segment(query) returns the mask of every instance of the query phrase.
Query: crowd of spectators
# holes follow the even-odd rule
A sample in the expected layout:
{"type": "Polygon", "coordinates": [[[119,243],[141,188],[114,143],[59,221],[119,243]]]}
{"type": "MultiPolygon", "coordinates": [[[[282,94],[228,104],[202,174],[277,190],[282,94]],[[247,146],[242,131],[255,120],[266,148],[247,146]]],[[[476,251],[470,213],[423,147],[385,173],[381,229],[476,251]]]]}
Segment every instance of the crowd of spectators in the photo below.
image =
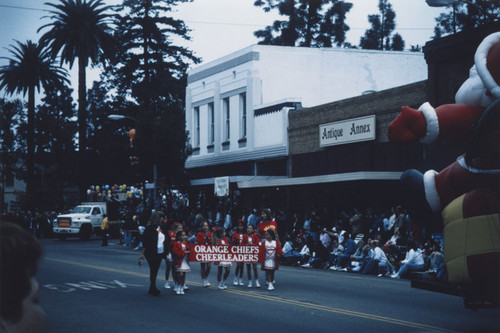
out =
{"type": "MultiPolygon", "coordinates": [[[[306,213],[296,212],[288,214],[282,209],[272,209],[272,218],[278,226],[278,239],[282,241],[284,255],[281,260],[282,264],[337,271],[353,272],[398,278],[404,278],[415,272],[426,272],[442,279],[444,272],[442,245],[439,238],[433,238],[429,235],[423,239],[415,239],[411,221],[404,207],[398,206],[386,212],[370,208],[362,209],[355,207],[341,210],[335,215],[330,213],[327,208],[313,209],[306,213]]],[[[147,222],[147,207],[153,207],[164,212],[168,222],[182,224],[191,242],[195,242],[195,235],[200,230],[202,222],[207,221],[211,229],[224,228],[230,238],[240,221],[257,229],[260,222],[260,215],[257,209],[243,209],[226,197],[208,204],[201,195],[191,200],[188,194],[175,189],[159,189],[156,198],[152,198],[152,193],[143,193],[142,189],[119,186],[113,186],[104,192],[88,191],[89,201],[104,200],[117,200],[118,192],[125,193],[126,197],[120,201],[120,244],[137,250],[141,248],[140,234],[147,222]]],[[[51,228],[52,222],[58,215],[54,212],[17,212],[6,218],[22,225],[37,237],[41,238],[52,237],[51,228]]]]}

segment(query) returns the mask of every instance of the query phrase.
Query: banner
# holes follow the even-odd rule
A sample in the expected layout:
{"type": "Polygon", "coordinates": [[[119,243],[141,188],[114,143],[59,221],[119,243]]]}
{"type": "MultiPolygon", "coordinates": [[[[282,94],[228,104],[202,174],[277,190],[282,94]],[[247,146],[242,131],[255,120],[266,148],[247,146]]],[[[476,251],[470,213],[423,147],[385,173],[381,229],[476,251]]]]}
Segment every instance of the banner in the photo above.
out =
{"type": "Polygon", "coordinates": [[[190,249],[189,262],[234,262],[255,263],[259,262],[260,246],[254,246],[232,245],[227,246],[221,245],[201,245],[191,244],[190,249]]]}
{"type": "Polygon", "coordinates": [[[214,187],[214,194],[215,194],[219,197],[221,197],[229,195],[229,177],[217,177],[215,178],[214,187]]]}

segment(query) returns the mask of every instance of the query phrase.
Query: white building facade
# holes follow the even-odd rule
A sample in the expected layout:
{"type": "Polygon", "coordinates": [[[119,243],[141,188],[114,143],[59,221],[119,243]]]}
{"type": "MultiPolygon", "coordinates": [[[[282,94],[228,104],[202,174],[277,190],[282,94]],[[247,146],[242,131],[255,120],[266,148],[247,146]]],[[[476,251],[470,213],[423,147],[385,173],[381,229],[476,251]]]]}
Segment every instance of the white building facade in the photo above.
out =
{"type": "Polygon", "coordinates": [[[186,168],[191,174],[191,185],[204,185],[213,184],[213,177],[230,176],[232,182],[264,179],[287,176],[286,161],[288,153],[288,114],[291,110],[323,104],[360,95],[367,92],[383,90],[427,79],[427,66],[422,53],[377,51],[333,48],[308,48],[253,45],[212,62],[200,66],[188,72],[188,84],[186,90],[186,124],[193,152],[186,162],[186,168]]]}

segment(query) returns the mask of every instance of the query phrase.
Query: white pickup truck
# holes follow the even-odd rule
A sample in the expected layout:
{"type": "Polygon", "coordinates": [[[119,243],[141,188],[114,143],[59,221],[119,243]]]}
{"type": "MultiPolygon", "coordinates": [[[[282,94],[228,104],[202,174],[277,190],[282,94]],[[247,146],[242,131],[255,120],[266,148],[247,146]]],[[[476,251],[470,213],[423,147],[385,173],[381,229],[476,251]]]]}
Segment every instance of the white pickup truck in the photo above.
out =
{"type": "Polygon", "coordinates": [[[67,237],[76,236],[83,240],[89,239],[90,235],[93,233],[99,234],[104,214],[107,214],[106,202],[83,202],[74,208],[71,213],[67,214],[58,215],[53,224],[53,233],[60,239],[67,237]]]}

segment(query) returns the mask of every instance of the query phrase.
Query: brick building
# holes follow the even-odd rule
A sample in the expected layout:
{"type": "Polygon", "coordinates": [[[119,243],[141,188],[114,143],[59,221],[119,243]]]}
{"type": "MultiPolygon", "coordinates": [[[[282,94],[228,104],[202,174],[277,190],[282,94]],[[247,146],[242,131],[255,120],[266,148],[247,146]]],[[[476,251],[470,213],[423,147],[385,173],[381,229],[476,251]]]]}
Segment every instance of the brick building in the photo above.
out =
{"type": "Polygon", "coordinates": [[[244,200],[256,203],[263,199],[274,202],[277,207],[292,207],[299,212],[326,206],[337,209],[347,206],[356,205],[366,207],[389,207],[399,200],[399,177],[403,171],[420,163],[423,151],[421,144],[417,143],[403,147],[388,142],[387,133],[388,124],[398,115],[402,104],[418,108],[426,98],[427,90],[426,80],[415,83],[301,110],[297,110],[289,112],[289,162],[290,178],[251,182],[239,182],[238,186],[245,195],[244,200]],[[373,124],[364,125],[371,134],[363,139],[327,142],[321,139],[327,129],[344,127],[343,136],[348,136],[348,131],[354,131],[354,127],[367,121],[373,124]],[[262,188],[267,190],[263,196],[262,188]]]}

